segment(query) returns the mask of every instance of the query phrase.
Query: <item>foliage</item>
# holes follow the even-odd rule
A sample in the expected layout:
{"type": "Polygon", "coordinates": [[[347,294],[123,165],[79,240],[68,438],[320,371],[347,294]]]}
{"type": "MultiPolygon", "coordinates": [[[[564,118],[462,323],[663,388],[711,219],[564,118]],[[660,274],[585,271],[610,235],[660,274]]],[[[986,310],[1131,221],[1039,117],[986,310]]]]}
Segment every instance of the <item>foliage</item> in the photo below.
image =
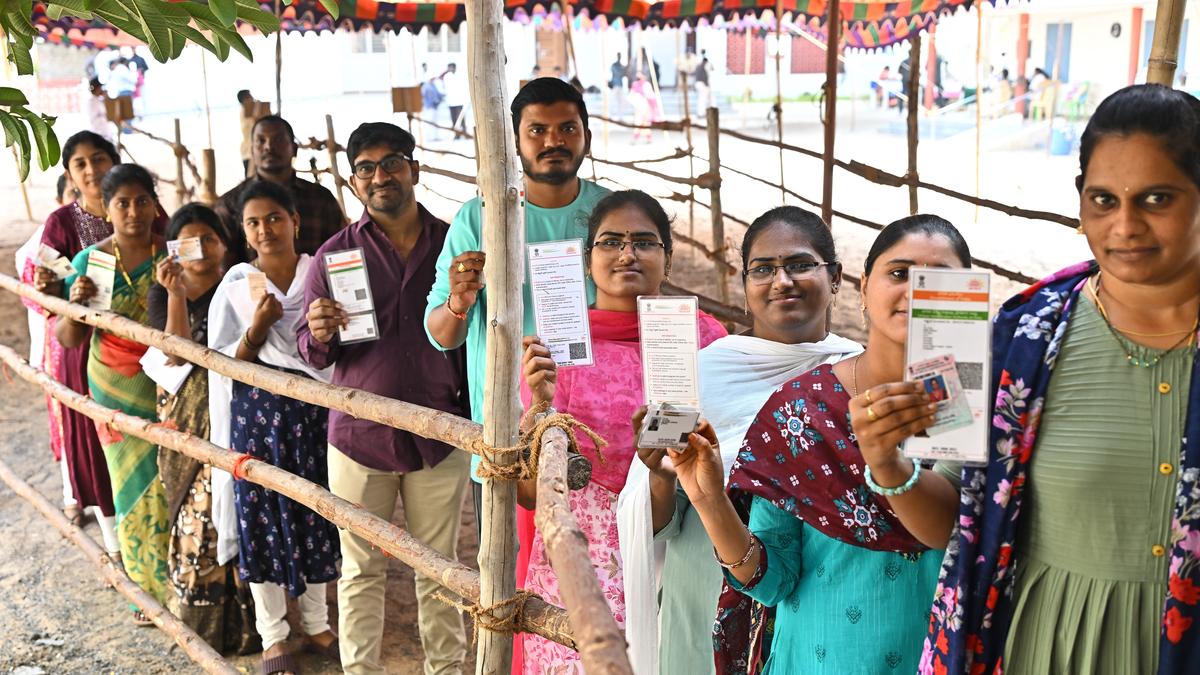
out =
{"type": "MultiPolygon", "coordinates": [[[[269,34],[279,29],[279,19],[270,12],[265,11],[253,0],[44,0],[46,15],[54,21],[68,16],[86,20],[99,19],[145,43],[156,60],[163,62],[179,57],[188,41],[200,45],[222,60],[227,58],[232,50],[252,60],[251,50],[236,29],[237,21],[249,24],[262,33],[269,34]]],[[[26,177],[35,148],[39,167],[44,171],[59,161],[60,147],[52,128],[54,118],[28,110],[26,97],[17,89],[0,87],[0,124],[4,129],[6,146],[17,146],[21,180],[26,177]]],[[[32,24],[33,0],[0,0],[0,30],[8,61],[15,66],[18,75],[28,75],[34,72],[32,49],[39,30],[32,24]]],[[[322,0],[322,4],[336,17],[338,7],[334,0],[322,0]]]]}

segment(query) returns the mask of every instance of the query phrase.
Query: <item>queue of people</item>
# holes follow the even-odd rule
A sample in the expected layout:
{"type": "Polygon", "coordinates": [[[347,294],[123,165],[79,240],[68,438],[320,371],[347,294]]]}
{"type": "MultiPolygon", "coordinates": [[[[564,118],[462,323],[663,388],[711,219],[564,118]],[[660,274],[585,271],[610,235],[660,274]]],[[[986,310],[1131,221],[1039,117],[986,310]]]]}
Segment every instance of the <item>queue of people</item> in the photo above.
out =
{"type": "MultiPolygon", "coordinates": [[[[626,639],[636,673],[1195,673],[1200,609],[1200,397],[1194,385],[1200,312],[1200,100],[1157,84],[1123,88],[1099,105],[1083,136],[1079,174],[1080,226],[1095,259],[1058,272],[1006,302],[993,322],[987,464],[921,463],[898,448],[933,425],[938,400],[905,376],[910,267],[971,268],[972,252],[954,224],[932,214],[900,218],[880,231],[867,255],[860,283],[864,346],[831,332],[832,309],[847,282],[835,241],[820,218],[795,206],[771,208],[750,224],[740,248],[749,330],[733,336],[709,314],[698,314],[700,419],[681,449],[638,448],[645,414],[637,297],[659,294],[672,269],[671,221],[656,199],[638,190],[612,191],[577,175],[592,140],[579,91],[555,78],[538,78],[523,86],[510,106],[524,176],[527,243],[581,239],[594,367],[558,366],[536,328],[530,284],[525,283],[521,397],[527,409],[551,406],[598,431],[608,446],[579,448],[593,466],[589,483],[568,495],[600,587],[626,639]]],[[[121,163],[106,139],[81,131],[63,145],[70,201],[48,217],[39,241],[72,260],[76,273],[62,280],[34,259],[22,271],[39,289],[84,304],[103,291],[87,274],[99,251],[115,260],[110,310],[244,360],[301,377],[343,385],[482,421],[488,303],[481,200],[467,201],[448,225],[415,200],[420,171],[411,134],[389,123],[364,123],[348,139],[351,186],[366,211],[351,225],[290,170],[295,141],[285,120],[266,116],[254,124],[254,175],[223,198],[219,213],[198,204],[183,206],[167,222],[146,169],[121,163]],[[356,317],[334,298],[328,254],[357,249],[368,270],[377,340],[342,340],[356,317]],[[199,239],[200,257],[184,261],[167,254],[166,240],[199,239]]],[[[386,555],[282,495],[126,435],[49,402],[51,448],[64,462],[64,506],[75,519],[94,508],[108,548],[133,578],[220,650],[263,653],[263,673],[300,672],[288,645],[287,598],[297,598],[304,646],[355,673],[382,673],[386,555]],[[331,624],[325,593],[336,582],[338,626],[331,624]]],[[[467,486],[480,510],[481,486],[470,456],[460,449],[193,368],[174,392],[156,386],[141,369],[145,347],[66,318],[49,316],[40,356],[48,373],[109,407],[171,425],[297,474],[386,519],[401,500],[410,532],[452,559],[467,486]]],[[[435,599],[436,581],[417,576],[418,623],[427,675],[460,672],[468,648],[461,613],[435,599]]],[[[558,580],[532,516],[537,490],[518,484],[518,585],[559,604],[558,580]]],[[[518,635],[514,673],[583,673],[578,653],[537,636],[518,635]]]]}

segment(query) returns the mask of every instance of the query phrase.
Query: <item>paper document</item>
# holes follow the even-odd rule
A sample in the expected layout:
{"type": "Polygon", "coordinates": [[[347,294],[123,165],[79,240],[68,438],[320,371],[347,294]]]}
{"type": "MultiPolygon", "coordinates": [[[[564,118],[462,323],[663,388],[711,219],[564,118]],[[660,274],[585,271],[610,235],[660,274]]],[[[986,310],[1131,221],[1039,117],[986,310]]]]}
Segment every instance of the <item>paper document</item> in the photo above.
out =
{"type": "Polygon", "coordinates": [[[96,294],[85,304],[92,309],[110,310],[116,270],[116,260],[113,256],[97,249],[89,251],[86,275],[96,287],[96,294]]]}
{"type": "Polygon", "coordinates": [[[346,344],[378,339],[378,330],[368,275],[362,248],[354,248],[324,254],[328,283],[333,300],[341,305],[343,310],[350,316],[348,325],[339,327],[339,339],[341,343],[346,344]]]}
{"type": "Polygon", "coordinates": [[[908,378],[924,380],[926,389],[939,405],[935,426],[922,437],[913,437],[904,442],[904,454],[909,457],[979,463],[987,462],[991,406],[990,375],[991,358],[990,273],[967,269],[911,267],[909,271],[909,315],[907,349],[908,378]],[[970,422],[965,423],[959,396],[970,411],[970,422]]]}
{"type": "Polygon", "coordinates": [[[203,259],[203,254],[201,246],[201,241],[199,237],[192,237],[181,239],[166,241],[168,256],[173,258],[178,262],[185,262],[203,259]]]}
{"type": "Polygon", "coordinates": [[[48,269],[56,275],[56,279],[60,281],[65,279],[77,273],[70,261],[56,250],[44,244],[39,244],[37,256],[35,261],[37,265],[48,269]]]}
{"type": "Polygon", "coordinates": [[[589,366],[594,364],[588,312],[587,294],[584,277],[583,242],[580,238],[562,241],[542,242],[527,245],[527,267],[529,272],[537,335],[550,350],[552,359],[559,366],[589,366]]]}
{"type": "Polygon", "coordinates": [[[193,364],[188,363],[178,366],[168,365],[168,356],[157,348],[149,347],[139,362],[142,366],[144,372],[147,376],[171,395],[175,395],[193,368],[193,364]]]}
{"type": "Polygon", "coordinates": [[[246,279],[248,286],[249,298],[253,305],[257,307],[257,304],[267,292],[267,278],[264,272],[250,272],[246,274],[246,279]]]}
{"type": "Polygon", "coordinates": [[[638,296],[638,313],[642,361],[644,396],[647,404],[669,404],[699,409],[698,368],[699,331],[698,326],[698,302],[695,297],[677,296],[638,296]]]}

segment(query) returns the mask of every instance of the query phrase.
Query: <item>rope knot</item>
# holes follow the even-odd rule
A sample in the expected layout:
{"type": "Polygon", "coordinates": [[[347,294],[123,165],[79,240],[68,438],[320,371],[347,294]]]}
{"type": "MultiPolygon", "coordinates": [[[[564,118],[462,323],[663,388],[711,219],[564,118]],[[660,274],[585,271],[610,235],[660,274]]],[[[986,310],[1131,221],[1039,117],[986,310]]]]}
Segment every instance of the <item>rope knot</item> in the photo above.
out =
{"type": "Polygon", "coordinates": [[[490,632],[513,634],[521,631],[524,620],[525,605],[530,598],[538,597],[535,593],[519,588],[515,595],[488,607],[481,607],[478,603],[466,604],[461,603],[440,592],[435,593],[434,597],[444,603],[467,613],[472,618],[472,644],[477,641],[478,633],[481,628],[490,632]]]}
{"type": "MultiPolygon", "coordinates": [[[[478,476],[482,479],[515,480],[529,480],[536,477],[543,436],[551,427],[564,430],[568,440],[568,454],[580,454],[576,431],[582,432],[593,442],[599,462],[606,462],[601,451],[608,443],[586,425],[565,413],[554,412],[546,415],[531,428],[522,434],[517,445],[509,447],[491,448],[481,440],[474,441],[472,448],[480,457],[480,463],[477,469],[478,476]],[[510,464],[499,465],[491,458],[495,456],[516,455],[516,461],[510,464]]],[[[530,408],[521,418],[520,426],[524,427],[529,420],[552,409],[545,403],[541,403],[530,408]]]]}

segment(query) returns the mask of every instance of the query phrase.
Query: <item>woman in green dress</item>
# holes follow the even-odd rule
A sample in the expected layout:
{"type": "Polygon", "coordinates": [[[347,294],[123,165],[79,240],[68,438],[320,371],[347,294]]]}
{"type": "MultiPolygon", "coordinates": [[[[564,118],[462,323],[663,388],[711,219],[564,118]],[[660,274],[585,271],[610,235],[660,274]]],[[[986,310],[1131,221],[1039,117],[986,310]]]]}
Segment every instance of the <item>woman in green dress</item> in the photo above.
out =
{"type": "Polygon", "coordinates": [[[1096,260],[1064,269],[1005,303],[993,328],[993,384],[996,392],[986,467],[939,464],[932,470],[916,469],[895,450],[898,439],[923,412],[911,383],[883,384],[863,392],[852,404],[853,423],[864,456],[879,486],[916,485],[889,500],[904,526],[926,545],[947,548],[919,673],[1179,674],[1200,672],[1200,630],[1195,626],[1200,593],[1200,399],[1196,345],[1200,313],[1200,100],[1160,85],[1138,85],[1115,92],[1098,107],[1082,138],[1079,175],[1080,227],[1096,260]]]}
{"type": "MultiPolygon", "coordinates": [[[[107,214],[113,225],[114,235],[82,250],[71,262],[79,274],[65,280],[70,301],[84,305],[97,294],[97,286],[88,275],[92,252],[106,253],[114,268],[110,310],[133,321],[148,322],[148,296],[157,262],[163,256],[164,242],[150,230],[159,210],[151,173],[136,164],[114,166],[102,180],[101,189],[107,214]]],[[[127,436],[105,424],[96,424],[111,479],[122,560],[128,576],[162,603],[167,597],[167,554],[170,523],[162,484],[159,479],[156,446],[140,438],[127,436]]],[[[99,329],[92,332],[87,374],[91,397],[103,406],[155,421],[155,385],[142,371],[140,360],[147,347],[99,329]]],[[[64,317],[56,324],[56,336],[67,349],[78,346],[87,337],[87,325],[64,317]]],[[[134,610],[134,622],[144,625],[151,624],[140,611],[134,610]]]]}

